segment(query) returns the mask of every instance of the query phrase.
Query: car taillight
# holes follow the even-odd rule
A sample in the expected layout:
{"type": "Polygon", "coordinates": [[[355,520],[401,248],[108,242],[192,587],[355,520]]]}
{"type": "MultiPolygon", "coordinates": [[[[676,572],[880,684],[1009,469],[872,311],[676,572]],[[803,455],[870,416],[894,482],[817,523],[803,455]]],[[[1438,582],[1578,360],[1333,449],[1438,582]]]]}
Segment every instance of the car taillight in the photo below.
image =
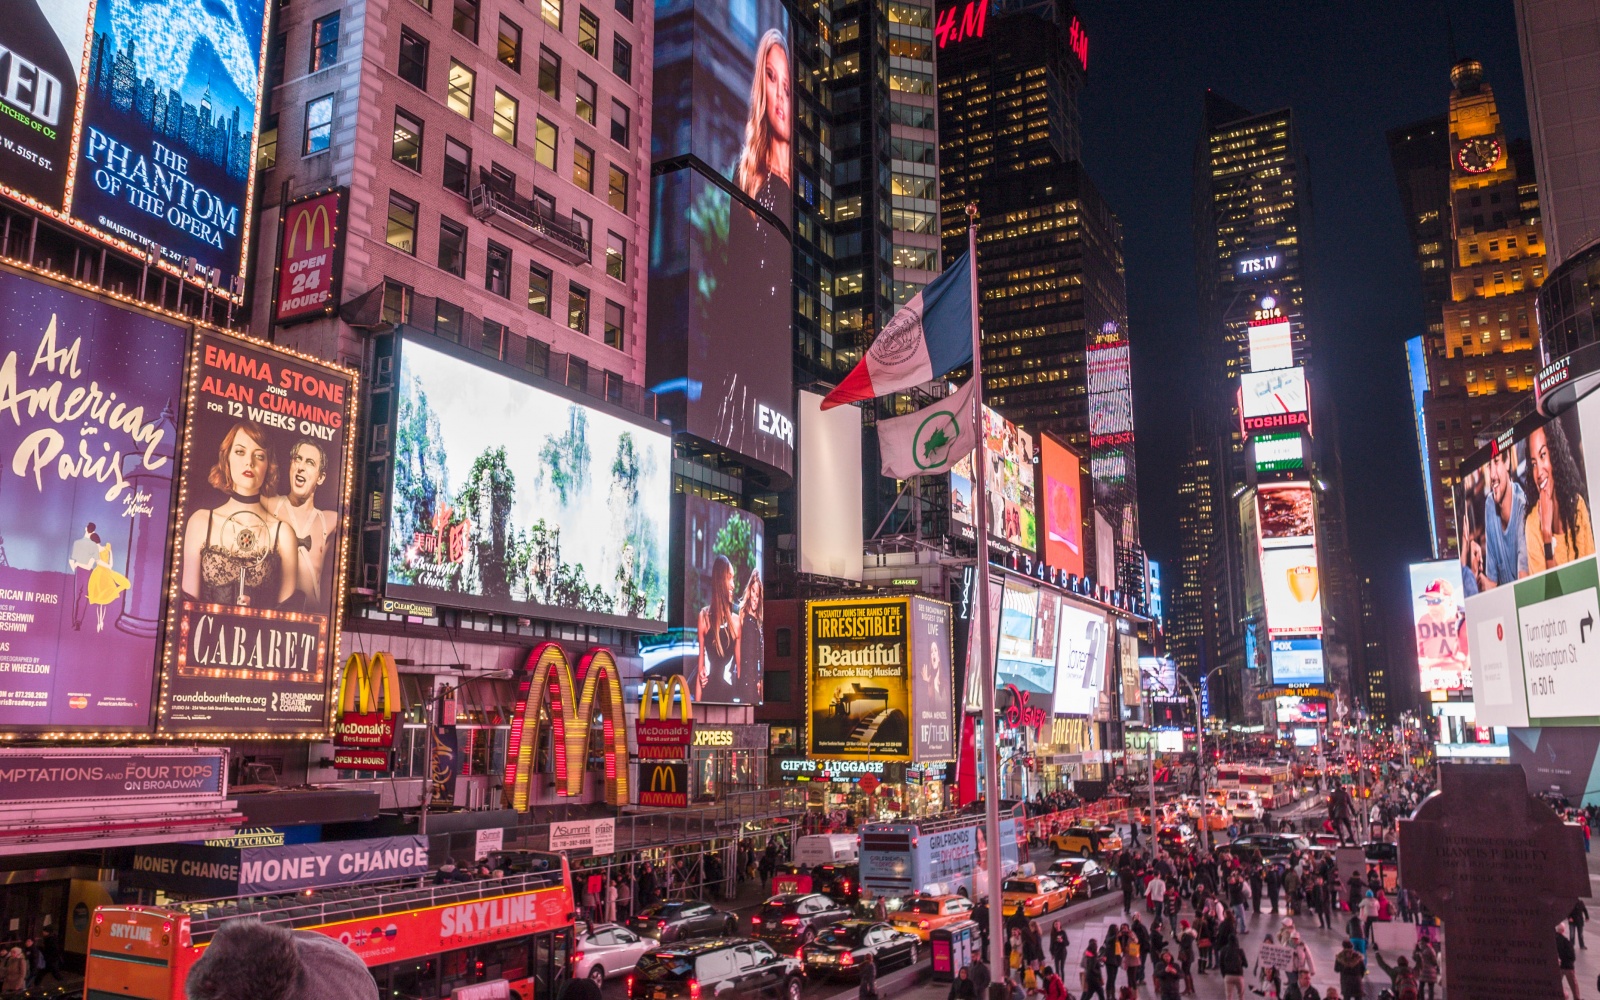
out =
{"type": "Polygon", "coordinates": [[[634,976],[630,973],[626,978],[626,991],[628,996],[631,997],[633,992],[634,980],[634,976]]]}
{"type": "Polygon", "coordinates": [[[928,920],[923,920],[919,922],[919,927],[922,929],[928,929],[930,925],[928,920]]]}
{"type": "Polygon", "coordinates": [[[844,880],[842,884],[843,886],[843,892],[849,893],[851,889],[851,882],[848,880],[844,880]]]}
{"type": "Polygon", "coordinates": [[[798,926],[801,922],[797,916],[790,916],[792,917],[787,917],[782,920],[782,924],[786,926],[798,926]]]}
{"type": "Polygon", "coordinates": [[[701,987],[697,980],[691,978],[688,982],[689,994],[691,1000],[700,1000],[701,992],[701,987]]]}
{"type": "Polygon", "coordinates": [[[848,966],[853,964],[853,957],[852,953],[846,952],[840,957],[840,964],[843,966],[848,966]]]}
{"type": "Polygon", "coordinates": [[[751,915],[750,920],[752,926],[758,925],[762,923],[761,918],[757,915],[751,915]]]}
{"type": "Polygon", "coordinates": [[[572,955],[572,961],[574,964],[581,963],[584,957],[584,952],[578,951],[572,955]]]}
{"type": "Polygon", "coordinates": [[[657,920],[657,928],[665,928],[667,925],[667,920],[657,920]]]}

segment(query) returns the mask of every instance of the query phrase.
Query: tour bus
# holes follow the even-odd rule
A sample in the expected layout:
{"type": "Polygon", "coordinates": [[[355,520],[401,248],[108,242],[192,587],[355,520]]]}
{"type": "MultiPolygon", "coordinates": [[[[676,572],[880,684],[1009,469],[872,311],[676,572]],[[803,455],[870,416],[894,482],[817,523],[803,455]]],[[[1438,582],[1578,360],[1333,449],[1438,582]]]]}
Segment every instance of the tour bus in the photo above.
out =
{"type": "Polygon", "coordinates": [[[1277,809],[1293,804],[1300,796],[1295,782],[1292,768],[1286,764],[1276,765],[1242,767],[1239,776],[1239,788],[1256,792],[1264,809],[1277,809]]]}
{"type": "Polygon", "coordinates": [[[1216,770],[1216,777],[1212,786],[1214,790],[1225,791],[1240,788],[1240,778],[1241,766],[1236,764],[1221,763],[1216,770]]]}
{"type": "MultiPolygon", "coordinates": [[[[860,872],[864,895],[888,897],[892,909],[900,898],[914,893],[961,894],[977,899],[987,894],[984,878],[988,857],[981,814],[930,821],[865,824],[861,829],[860,872]]],[[[1002,872],[1007,875],[1017,870],[1020,858],[1027,858],[1025,832],[1012,811],[1003,812],[1000,827],[1002,872]]]]}
{"type": "Polygon", "coordinates": [[[500,878],[429,885],[416,878],[155,907],[127,905],[97,907],[91,922],[85,973],[85,1000],[184,1000],[187,975],[222,923],[239,915],[332,937],[347,945],[366,962],[376,981],[380,997],[398,1000],[443,1000],[462,987],[506,979],[513,1000],[551,1000],[571,969],[574,927],[570,876],[565,857],[539,854],[543,870],[500,878]]]}

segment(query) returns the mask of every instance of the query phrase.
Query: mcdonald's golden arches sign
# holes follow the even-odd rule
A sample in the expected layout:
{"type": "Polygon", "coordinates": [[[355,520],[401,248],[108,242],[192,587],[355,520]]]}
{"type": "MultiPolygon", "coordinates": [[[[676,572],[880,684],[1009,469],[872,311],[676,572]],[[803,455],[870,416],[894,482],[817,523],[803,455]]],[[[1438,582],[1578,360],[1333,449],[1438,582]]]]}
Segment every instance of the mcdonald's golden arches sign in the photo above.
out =
{"type": "Polygon", "coordinates": [[[650,677],[644,681],[636,729],[636,738],[639,760],[644,761],[686,759],[693,732],[693,707],[687,683],[680,674],[664,677],[650,677]],[[678,718],[672,718],[676,701],[678,718]],[[651,718],[654,707],[656,718],[651,718]]]}
{"type": "Polygon", "coordinates": [[[331,314],[338,306],[338,283],[342,260],[345,189],[339,188],[316,193],[289,203],[283,210],[280,223],[275,322],[282,324],[331,314]]]}
{"type": "Polygon", "coordinates": [[[583,654],[574,673],[563,649],[554,642],[546,642],[535,648],[529,656],[518,689],[518,697],[508,740],[504,792],[508,806],[524,812],[530,808],[532,782],[539,780],[533,769],[535,749],[540,745],[540,706],[547,707],[552,739],[556,794],[575,797],[582,794],[591,725],[598,713],[603,731],[604,801],[612,806],[629,804],[626,722],[620,672],[610,650],[598,646],[583,654]]]}
{"type": "Polygon", "coordinates": [[[667,807],[688,807],[688,762],[641,762],[640,767],[641,788],[639,797],[641,806],[667,807]]]}
{"type": "Polygon", "coordinates": [[[403,706],[398,671],[393,657],[387,652],[375,653],[370,657],[356,651],[346,659],[339,686],[335,742],[337,746],[387,749],[392,747],[403,706]]]}

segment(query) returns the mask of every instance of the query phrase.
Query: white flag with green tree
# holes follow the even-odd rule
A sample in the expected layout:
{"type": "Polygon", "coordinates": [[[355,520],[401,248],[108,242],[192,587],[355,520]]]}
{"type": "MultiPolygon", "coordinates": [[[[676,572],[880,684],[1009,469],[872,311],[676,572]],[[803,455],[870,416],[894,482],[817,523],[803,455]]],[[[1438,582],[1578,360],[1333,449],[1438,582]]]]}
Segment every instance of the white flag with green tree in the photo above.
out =
{"type": "Polygon", "coordinates": [[[878,426],[882,474],[897,480],[945,472],[971,453],[978,440],[974,428],[973,407],[974,379],[946,398],[908,415],[880,420],[878,426]]]}

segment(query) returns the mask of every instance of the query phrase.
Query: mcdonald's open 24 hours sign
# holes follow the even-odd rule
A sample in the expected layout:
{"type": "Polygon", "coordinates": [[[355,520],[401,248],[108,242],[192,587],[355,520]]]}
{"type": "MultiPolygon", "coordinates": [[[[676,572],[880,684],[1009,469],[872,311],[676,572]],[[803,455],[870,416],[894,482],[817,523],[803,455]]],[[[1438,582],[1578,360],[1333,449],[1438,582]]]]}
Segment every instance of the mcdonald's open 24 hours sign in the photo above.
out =
{"type": "Polygon", "coordinates": [[[303,197],[286,205],[281,216],[276,299],[274,321],[283,324],[329,315],[337,308],[339,275],[342,268],[343,226],[346,189],[338,188],[303,197]]]}
{"type": "Polygon", "coordinates": [[[357,651],[347,659],[340,681],[335,732],[335,767],[352,770],[386,770],[391,766],[390,749],[393,745],[402,708],[402,697],[397,668],[392,656],[386,652],[378,652],[369,657],[357,651]]]}

